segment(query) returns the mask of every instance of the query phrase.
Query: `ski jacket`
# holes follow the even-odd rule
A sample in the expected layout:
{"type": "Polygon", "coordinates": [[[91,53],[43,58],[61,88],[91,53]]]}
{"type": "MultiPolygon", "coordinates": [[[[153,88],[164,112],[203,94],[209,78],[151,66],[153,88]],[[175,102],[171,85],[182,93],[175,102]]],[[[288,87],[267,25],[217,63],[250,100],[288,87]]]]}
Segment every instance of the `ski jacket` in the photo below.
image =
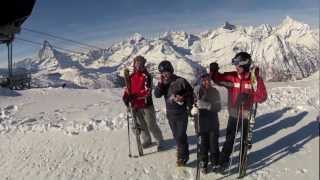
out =
{"type": "MultiPolygon", "coordinates": [[[[142,108],[144,108],[153,105],[152,98],[152,92],[151,94],[152,88],[152,78],[150,74],[146,71],[142,72],[136,71],[130,75],[130,85],[131,83],[130,92],[131,96],[133,97],[131,101],[132,105],[132,107],[137,109],[142,108]]],[[[128,94],[125,90],[123,97],[124,102],[128,101],[128,94]]]]}
{"type": "Polygon", "coordinates": [[[219,92],[217,89],[211,86],[207,89],[203,88],[201,85],[197,85],[194,89],[194,93],[197,100],[197,104],[199,109],[203,109],[214,112],[219,112],[221,109],[221,100],[219,92]]]}
{"type": "Polygon", "coordinates": [[[237,117],[238,107],[237,101],[240,94],[243,93],[249,94],[249,100],[245,102],[243,107],[244,109],[243,113],[244,117],[244,118],[248,118],[251,109],[253,104],[256,103],[260,103],[264,102],[267,98],[267,94],[266,90],[265,85],[261,77],[259,76],[257,70],[255,73],[257,85],[256,90],[254,90],[253,85],[251,80],[251,76],[250,72],[239,74],[235,71],[231,72],[229,72],[221,73],[217,72],[213,74],[212,73],[212,78],[215,83],[222,86],[226,87],[228,90],[228,108],[230,116],[235,117],[237,117]]]}
{"type": "Polygon", "coordinates": [[[154,93],[155,97],[159,98],[163,96],[164,96],[166,105],[166,108],[167,114],[172,114],[189,113],[192,107],[194,101],[193,94],[193,89],[186,79],[183,78],[173,74],[169,83],[165,84],[159,82],[154,91],[154,93]],[[173,100],[175,95],[180,95],[184,97],[184,101],[183,104],[179,104],[173,100]]]}
{"type": "Polygon", "coordinates": [[[201,85],[197,85],[194,89],[194,93],[196,98],[197,103],[196,103],[199,110],[199,115],[194,117],[195,123],[196,132],[203,133],[210,132],[214,132],[218,133],[219,131],[219,126],[218,113],[221,109],[221,100],[219,92],[217,89],[211,86],[207,89],[203,88],[201,85]],[[200,118],[199,120],[197,119],[200,118]]]}

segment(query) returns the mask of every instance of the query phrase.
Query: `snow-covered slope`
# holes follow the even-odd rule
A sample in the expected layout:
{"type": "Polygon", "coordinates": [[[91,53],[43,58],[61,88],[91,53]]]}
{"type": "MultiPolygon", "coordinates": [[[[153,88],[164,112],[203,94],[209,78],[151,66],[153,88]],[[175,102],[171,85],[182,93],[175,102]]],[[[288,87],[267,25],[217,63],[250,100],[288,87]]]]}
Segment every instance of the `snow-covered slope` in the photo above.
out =
{"type": "MultiPolygon", "coordinates": [[[[157,152],[155,147],[145,149],[145,156],[138,158],[128,158],[128,144],[126,124],[126,109],[121,100],[122,90],[118,88],[98,89],[69,89],[57,88],[35,89],[15,92],[0,88],[0,175],[3,179],[26,180],[58,179],[65,180],[88,180],[117,179],[130,180],[134,179],[145,180],[171,180],[194,179],[196,163],[196,138],[192,119],[189,120],[188,132],[191,154],[187,167],[179,169],[175,168],[175,144],[165,114],[165,108],[163,100],[154,98],[155,108],[157,112],[157,121],[165,137],[165,151],[157,152]]],[[[270,82],[266,84],[268,91],[268,100],[264,103],[259,105],[257,118],[253,137],[254,143],[249,155],[247,175],[243,180],[287,180],[318,179],[319,171],[319,124],[316,120],[319,109],[319,84],[313,82],[319,80],[317,75],[301,81],[291,82],[270,82]]],[[[218,141],[223,144],[227,119],[227,110],[225,106],[219,116],[221,137],[218,141]]],[[[238,172],[234,169],[231,176],[226,177],[212,172],[206,175],[201,175],[201,180],[218,179],[236,179],[238,172]]],[[[131,137],[133,155],[137,155],[135,141],[131,137]]],[[[227,99],[221,92],[223,101],[227,99]]]]}
{"type": "Polygon", "coordinates": [[[276,81],[300,79],[307,77],[320,68],[320,60],[318,55],[319,47],[319,30],[311,30],[308,25],[286,17],[281,24],[274,27],[265,23],[256,27],[249,26],[249,27],[236,26],[227,22],[224,26],[197,35],[184,32],[167,32],[157,39],[147,39],[137,33],[127,40],[115,44],[104,50],[96,50],[81,54],[69,54],[60,52],[56,50],[46,41],[41,49],[37,58],[31,59],[29,58],[17,63],[17,66],[25,66],[31,68],[34,72],[34,77],[44,83],[60,85],[65,83],[73,87],[82,87],[93,88],[117,86],[121,85],[121,73],[124,67],[131,67],[133,58],[138,55],[142,55],[147,58],[149,70],[156,76],[158,63],[163,60],[170,60],[173,64],[177,74],[184,76],[189,80],[192,80],[212,62],[217,62],[221,64],[222,70],[228,70],[232,69],[230,62],[232,57],[239,51],[246,51],[252,54],[254,63],[261,67],[262,74],[267,81],[276,81]]]}

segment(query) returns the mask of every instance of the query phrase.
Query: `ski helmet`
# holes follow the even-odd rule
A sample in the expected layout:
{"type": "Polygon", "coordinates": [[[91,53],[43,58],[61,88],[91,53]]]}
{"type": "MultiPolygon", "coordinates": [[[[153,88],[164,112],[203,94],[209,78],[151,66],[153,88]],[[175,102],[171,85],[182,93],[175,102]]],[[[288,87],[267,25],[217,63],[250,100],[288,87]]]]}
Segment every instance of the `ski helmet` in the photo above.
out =
{"type": "Polygon", "coordinates": [[[232,60],[232,64],[234,65],[238,65],[244,69],[245,71],[249,71],[250,69],[251,64],[252,62],[251,55],[246,52],[240,52],[235,55],[235,56],[232,60]]]}
{"type": "Polygon", "coordinates": [[[158,69],[160,73],[164,72],[168,72],[173,73],[174,71],[173,67],[170,61],[166,60],[163,61],[159,63],[161,64],[158,65],[158,69]]]}

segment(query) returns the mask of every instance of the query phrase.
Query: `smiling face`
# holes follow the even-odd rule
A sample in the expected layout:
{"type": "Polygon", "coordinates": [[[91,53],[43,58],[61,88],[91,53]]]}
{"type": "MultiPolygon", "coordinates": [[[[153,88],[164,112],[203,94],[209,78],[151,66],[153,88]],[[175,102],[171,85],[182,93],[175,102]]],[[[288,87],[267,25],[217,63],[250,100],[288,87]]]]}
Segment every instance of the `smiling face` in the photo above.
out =
{"type": "Polygon", "coordinates": [[[134,67],[136,71],[140,71],[140,72],[144,70],[144,64],[140,61],[136,61],[134,65],[134,67]]]}
{"type": "Polygon", "coordinates": [[[170,72],[162,72],[161,75],[164,81],[167,82],[169,81],[172,75],[172,73],[170,72]]]}

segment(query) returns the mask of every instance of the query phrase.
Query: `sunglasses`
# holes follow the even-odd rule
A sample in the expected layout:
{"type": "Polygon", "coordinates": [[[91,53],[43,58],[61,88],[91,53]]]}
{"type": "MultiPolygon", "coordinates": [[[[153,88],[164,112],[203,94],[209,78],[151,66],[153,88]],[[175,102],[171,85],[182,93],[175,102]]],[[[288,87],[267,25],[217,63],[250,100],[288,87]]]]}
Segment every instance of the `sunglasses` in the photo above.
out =
{"type": "Polygon", "coordinates": [[[244,65],[249,63],[249,59],[246,59],[244,62],[240,57],[236,57],[232,59],[232,65],[234,65],[239,66],[244,65]]]}

